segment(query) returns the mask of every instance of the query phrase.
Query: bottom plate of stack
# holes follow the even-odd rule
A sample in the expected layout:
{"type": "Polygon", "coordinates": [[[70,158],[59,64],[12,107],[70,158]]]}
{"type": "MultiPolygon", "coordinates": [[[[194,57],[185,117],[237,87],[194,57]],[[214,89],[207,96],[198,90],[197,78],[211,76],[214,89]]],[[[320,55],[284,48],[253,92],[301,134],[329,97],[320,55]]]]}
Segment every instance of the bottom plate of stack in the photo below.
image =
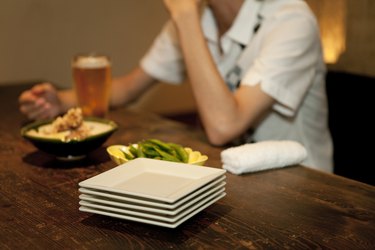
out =
{"type": "Polygon", "coordinates": [[[201,211],[211,205],[225,196],[225,170],[221,169],[178,163],[142,158],[138,158],[103,173],[83,181],[79,183],[80,201],[80,211],[98,214],[134,221],[166,227],[174,228],[201,211]]]}

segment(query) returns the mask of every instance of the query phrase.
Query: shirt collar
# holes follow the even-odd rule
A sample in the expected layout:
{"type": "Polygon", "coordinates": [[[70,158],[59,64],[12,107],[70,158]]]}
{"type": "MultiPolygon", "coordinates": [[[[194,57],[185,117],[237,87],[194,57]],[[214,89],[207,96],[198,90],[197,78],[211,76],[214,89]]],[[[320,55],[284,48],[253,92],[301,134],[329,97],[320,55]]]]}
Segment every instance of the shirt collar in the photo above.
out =
{"type": "MultiPolygon", "coordinates": [[[[245,0],[231,27],[224,35],[225,36],[245,46],[250,40],[253,34],[252,30],[256,22],[256,17],[260,2],[255,0],[245,0]]],[[[218,31],[214,17],[212,12],[210,8],[206,8],[203,14],[202,19],[202,28],[206,38],[207,39],[214,42],[218,42],[218,39],[217,35],[218,31]]]]}
{"type": "Polygon", "coordinates": [[[203,14],[201,22],[202,23],[202,27],[205,38],[211,41],[216,42],[218,41],[218,36],[217,38],[218,31],[212,11],[210,8],[206,7],[203,14]]]}

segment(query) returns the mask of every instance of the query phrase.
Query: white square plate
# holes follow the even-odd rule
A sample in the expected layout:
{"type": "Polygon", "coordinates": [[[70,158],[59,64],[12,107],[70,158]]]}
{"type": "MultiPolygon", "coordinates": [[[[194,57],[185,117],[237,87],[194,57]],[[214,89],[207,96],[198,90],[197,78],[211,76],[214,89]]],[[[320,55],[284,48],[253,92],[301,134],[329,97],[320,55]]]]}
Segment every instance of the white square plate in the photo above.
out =
{"type": "Polygon", "coordinates": [[[174,228],[204,209],[225,196],[227,193],[223,192],[213,197],[212,196],[197,203],[184,212],[179,215],[179,216],[169,220],[166,216],[164,220],[154,219],[149,219],[142,216],[138,216],[132,215],[125,213],[127,211],[121,211],[117,212],[104,206],[103,208],[95,207],[91,206],[89,207],[85,205],[81,205],[79,209],[81,211],[87,212],[104,215],[117,218],[149,224],[171,228],[174,228]]]}
{"type": "Polygon", "coordinates": [[[126,208],[117,207],[106,205],[99,204],[95,202],[91,202],[82,200],[78,203],[82,206],[113,212],[124,214],[131,216],[143,217],[144,218],[173,223],[182,218],[199,207],[203,205],[224,193],[225,189],[221,189],[206,197],[202,198],[196,202],[187,207],[181,212],[174,215],[165,215],[146,211],[142,211],[126,208]]]}
{"type": "Polygon", "coordinates": [[[148,198],[158,201],[163,201],[168,203],[172,203],[202,186],[221,175],[225,174],[225,170],[221,169],[188,164],[171,162],[144,158],[138,158],[93,177],[79,183],[79,186],[89,188],[113,192],[120,194],[132,195],[136,197],[148,198]]]}
{"type": "Polygon", "coordinates": [[[110,192],[93,189],[85,188],[79,188],[79,191],[83,194],[91,196],[89,197],[94,197],[103,201],[115,202],[120,203],[145,207],[158,208],[168,210],[173,210],[185,203],[191,200],[205,192],[210,192],[210,190],[215,188],[218,186],[222,186],[226,184],[225,180],[227,176],[222,175],[201,187],[178,200],[174,203],[166,203],[148,199],[140,198],[132,196],[118,194],[110,192]]]}
{"type": "Polygon", "coordinates": [[[137,205],[130,203],[113,201],[111,200],[105,199],[95,196],[83,194],[78,197],[83,201],[94,203],[98,205],[116,207],[124,209],[132,210],[136,212],[147,213],[152,213],[161,215],[166,216],[174,216],[183,211],[187,209],[192,205],[197,202],[218,192],[225,192],[225,182],[223,182],[218,185],[207,191],[195,197],[194,197],[175,209],[171,210],[172,209],[166,209],[151,207],[149,206],[137,205]]]}

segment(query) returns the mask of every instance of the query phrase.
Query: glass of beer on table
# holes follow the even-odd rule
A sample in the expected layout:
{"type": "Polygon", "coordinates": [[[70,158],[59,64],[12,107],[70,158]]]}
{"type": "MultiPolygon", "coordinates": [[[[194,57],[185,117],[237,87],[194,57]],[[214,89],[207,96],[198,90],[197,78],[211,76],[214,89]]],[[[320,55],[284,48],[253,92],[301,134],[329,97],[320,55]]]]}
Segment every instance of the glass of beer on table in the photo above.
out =
{"type": "Polygon", "coordinates": [[[111,87],[111,63],[109,57],[104,55],[88,54],[86,55],[82,54],[74,57],[72,63],[72,67],[74,82],[74,86],[77,97],[78,104],[82,111],[84,116],[88,116],[105,117],[109,108],[109,102],[111,87]]]}

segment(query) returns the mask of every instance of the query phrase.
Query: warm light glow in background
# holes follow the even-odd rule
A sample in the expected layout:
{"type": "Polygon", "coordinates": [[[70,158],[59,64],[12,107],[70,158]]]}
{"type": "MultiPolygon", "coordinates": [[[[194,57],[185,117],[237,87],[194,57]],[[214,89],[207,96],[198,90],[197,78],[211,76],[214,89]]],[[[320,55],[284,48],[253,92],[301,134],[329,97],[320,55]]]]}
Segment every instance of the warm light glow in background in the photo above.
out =
{"type": "Polygon", "coordinates": [[[317,17],[319,23],[324,52],[324,56],[326,64],[335,64],[338,60],[341,54],[345,51],[346,47],[346,17],[347,7],[346,0],[305,0],[309,5],[317,17]]]}

